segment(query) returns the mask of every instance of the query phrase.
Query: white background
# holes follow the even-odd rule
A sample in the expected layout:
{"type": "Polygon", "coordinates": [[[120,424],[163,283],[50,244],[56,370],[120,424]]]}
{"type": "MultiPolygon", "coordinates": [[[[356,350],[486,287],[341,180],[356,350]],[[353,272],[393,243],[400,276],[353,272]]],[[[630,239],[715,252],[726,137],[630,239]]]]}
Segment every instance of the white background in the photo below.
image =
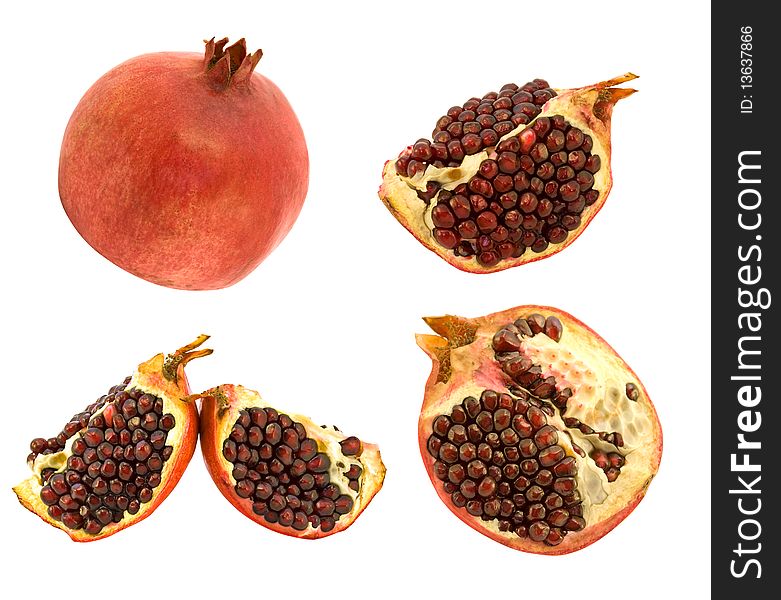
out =
{"type": "Polygon", "coordinates": [[[709,339],[709,172],[710,8],[705,2],[575,2],[439,3],[395,0],[387,3],[134,2],[117,9],[106,3],[14,3],[5,7],[0,159],[2,207],[2,325],[3,421],[0,508],[4,575],[0,584],[15,596],[24,588],[108,591],[113,598],[232,594],[338,597],[348,594],[391,599],[409,591],[420,597],[494,597],[536,592],[635,598],[709,596],[709,339]],[[249,277],[227,290],[197,293],[160,288],[121,271],[92,250],[70,225],[57,196],[58,149],[67,119],[84,91],[109,68],[137,54],[165,50],[202,52],[202,38],[246,36],[250,48],[264,48],[259,70],[278,84],[295,108],[306,133],[311,161],[310,191],[299,221],[279,248],[249,277]],[[412,336],[427,329],[419,317],[447,313],[476,316],[527,303],[550,304],[572,313],[599,332],[637,372],[655,402],[666,437],[661,468],[645,499],[623,524],[599,542],[570,556],[544,557],[511,551],[463,525],[438,500],[420,462],[415,429],[429,363],[412,336]],[[278,535],[254,524],[233,509],[214,487],[197,452],[175,492],[148,520],[104,541],[79,546],[20,507],[9,487],[26,476],[25,459],[30,438],[53,435],[76,412],[157,352],[171,350],[206,331],[216,354],[187,368],[194,390],[230,381],[259,389],[269,401],[380,443],[388,470],[385,487],[349,531],[312,543],[278,535]],[[566,251],[546,260],[485,277],[461,273],[422,247],[392,218],[376,196],[383,162],[429,131],[446,108],[510,82],[543,77],[559,88],[587,85],[632,70],[640,91],[614,110],[613,194],[587,231],[566,251]]]}

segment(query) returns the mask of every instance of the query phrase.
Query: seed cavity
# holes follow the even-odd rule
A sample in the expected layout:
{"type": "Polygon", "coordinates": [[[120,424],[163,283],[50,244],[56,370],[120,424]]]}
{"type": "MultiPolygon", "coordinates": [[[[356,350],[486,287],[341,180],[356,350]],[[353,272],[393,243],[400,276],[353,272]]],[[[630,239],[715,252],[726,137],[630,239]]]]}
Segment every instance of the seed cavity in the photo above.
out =
{"type": "MultiPolygon", "coordinates": [[[[510,389],[518,394],[531,393],[538,401],[547,400],[558,409],[567,428],[574,429],[585,435],[595,435],[602,441],[615,447],[617,451],[610,453],[614,458],[612,462],[607,461],[607,453],[597,450],[589,455],[604,472],[611,483],[620,475],[620,469],[625,463],[625,457],[617,450],[625,445],[621,432],[599,431],[573,417],[565,417],[568,401],[573,395],[571,388],[558,389],[556,379],[551,376],[543,378],[541,366],[533,364],[529,358],[520,354],[522,337],[532,337],[541,333],[559,343],[563,332],[563,325],[555,315],[544,316],[536,312],[499,329],[494,336],[492,342],[496,360],[500,363],[504,372],[514,381],[520,385],[521,389],[510,389]]],[[[529,437],[531,431],[539,429],[544,417],[543,412],[547,409],[553,414],[551,407],[545,402],[539,402],[539,408],[531,407],[527,414],[528,421],[522,418],[516,417],[513,424],[522,437],[529,437]]],[[[534,436],[535,449],[543,449],[557,442],[547,431],[554,428],[547,426],[534,436]]],[[[640,395],[636,385],[630,382],[626,384],[626,396],[635,402],[640,395]]],[[[587,452],[573,442],[573,450],[584,458],[587,452]]],[[[543,450],[544,461],[552,460],[543,450]]],[[[525,439],[519,448],[523,454],[525,439]]]]}
{"type": "MultiPolygon", "coordinates": [[[[348,491],[331,480],[332,461],[328,454],[319,450],[316,440],[308,436],[304,425],[273,408],[254,407],[241,411],[222,447],[223,457],[234,465],[232,476],[235,482],[234,489],[239,496],[252,503],[252,511],[269,522],[301,531],[311,527],[326,532],[333,530],[341,517],[352,510],[354,503],[353,495],[360,490],[363,469],[359,465],[341,461],[336,465],[347,480],[348,491]],[[248,428],[247,436],[237,440],[233,434],[237,428],[248,428]]],[[[363,447],[360,438],[350,436],[340,442],[342,454],[346,457],[360,456],[363,447]]],[[[450,457],[450,449],[439,443],[430,447],[431,451],[450,457]]],[[[450,422],[446,420],[448,428],[438,427],[447,434],[450,422]]]]}

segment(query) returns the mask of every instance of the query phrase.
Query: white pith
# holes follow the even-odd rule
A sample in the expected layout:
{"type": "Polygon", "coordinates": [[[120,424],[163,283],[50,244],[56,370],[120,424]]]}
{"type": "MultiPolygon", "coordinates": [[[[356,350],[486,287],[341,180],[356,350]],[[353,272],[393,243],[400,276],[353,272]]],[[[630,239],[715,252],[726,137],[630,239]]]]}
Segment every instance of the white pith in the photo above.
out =
{"type": "MultiPolygon", "coordinates": [[[[546,420],[558,430],[558,444],[578,463],[577,488],[581,495],[586,531],[590,524],[603,522],[629,503],[638,493],[647,487],[654,474],[658,460],[660,433],[654,410],[641,384],[622,360],[613,351],[605,352],[606,343],[585,328],[573,326],[563,319],[564,327],[560,341],[556,342],[542,333],[524,338],[521,353],[542,367],[542,377],[555,376],[559,390],[569,387],[573,391],[564,416],[577,418],[598,432],[620,432],[625,444],[619,448],[598,438],[598,433],[584,435],[579,430],[566,427],[558,409],[546,420]],[[623,455],[627,460],[615,482],[609,482],[605,474],[588,456],[594,448],[623,455]],[[635,402],[626,398],[625,387],[627,383],[634,383],[640,396],[635,402]],[[587,454],[582,458],[573,448],[573,441],[587,454]]],[[[501,326],[487,326],[482,319],[475,319],[481,326],[472,344],[451,349],[450,356],[452,374],[448,382],[435,384],[427,390],[428,396],[420,421],[427,424],[426,434],[431,434],[431,421],[441,414],[449,415],[453,407],[471,395],[478,399],[484,390],[507,391],[503,384],[506,380],[494,358],[492,338],[501,326]]],[[[483,521],[477,516],[481,526],[502,537],[513,538],[515,533],[499,531],[499,520],[483,521]]],[[[531,310],[527,314],[517,313],[505,324],[538,311],[531,310]]]]}
{"type": "MultiPolygon", "coordinates": [[[[331,461],[328,472],[331,482],[337,484],[343,494],[348,495],[353,501],[353,506],[349,513],[341,516],[337,523],[351,514],[362,511],[377,491],[377,486],[382,484],[385,472],[379,451],[376,446],[363,442],[360,454],[356,456],[344,456],[339,442],[349,436],[331,426],[322,427],[306,416],[281,409],[278,405],[268,403],[255,391],[236,384],[235,388],[235,399],[224,413],[219,412],[215,434],[216,451],[215,455],[223,472],[227,474],[231,483],[235,486],[235,481],[230,474],[235,466],[222,455],[222,443],[228,438],[241,410],[257,407],[262,408],[273,408],[281,414],[285,414],[305,427],[307,436],[315,440],[318,446],[318,452],[327,453],[331,461]],[[356,492],[348,486],[350,481],[345,474],[353,464],[361,468],[361,474],[358,480],[359,488],[356,492]]],[[[320,530],[309,525],[299,533],[314,532],[320,530]]],[[[251,506],[252,499],[240,499],[251,506]]],[[[209,390],[204,396],[212,394],[215,390],[209,390]]]]}

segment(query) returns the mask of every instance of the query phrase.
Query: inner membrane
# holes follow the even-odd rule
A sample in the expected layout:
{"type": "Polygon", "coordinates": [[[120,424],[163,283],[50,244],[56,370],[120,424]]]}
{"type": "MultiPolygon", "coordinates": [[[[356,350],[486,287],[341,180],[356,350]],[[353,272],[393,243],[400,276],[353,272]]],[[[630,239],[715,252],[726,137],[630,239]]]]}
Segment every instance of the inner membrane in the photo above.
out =
{"type": "MultiPolygon", "coordinates": [[[[558,318],[552,315],[547,317],[536,313],[526,318],[520,318],[497,331],[492,342],[496,358],[505,374],[516,384],[531,392],[534,396],[556,408],[561,416],[563,424],[569,429],[576,430],[584,436],[591,436],[605,442],[598,447],[594,444],[588,455],[597,467],[603,471],[609,483],[615,481],[620,474],[621,469],[626,463],[626,457],[619,451],[624,445],[623,435],[617,431],[599,431],[579,419],[566,415],[568,401],[573,395],[572,389],[559,384],[554,376],[543,377],[541,366],[536,364],[522,352],[522,340],[542,333],[558,343],[563,332],[563,326],[558,318]]],[[[586,457],[586,452],[572,439],[572,448],[582,457],[586,457]]],[[[627,396],[636,393],[635,385],[630,383],[627,387],[627,396]]]]}

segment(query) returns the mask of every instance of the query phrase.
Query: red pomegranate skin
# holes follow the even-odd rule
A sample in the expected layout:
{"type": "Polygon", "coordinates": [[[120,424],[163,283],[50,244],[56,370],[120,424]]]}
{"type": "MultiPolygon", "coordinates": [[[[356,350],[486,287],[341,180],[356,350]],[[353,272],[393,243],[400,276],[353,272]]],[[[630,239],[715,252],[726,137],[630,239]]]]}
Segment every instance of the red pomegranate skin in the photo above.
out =
{"type": "Polygon", "coordinates": [[[75,228],[94,249],[123,269],[156,284],[179,289],[216,289],[230,286],[248,275],[284,238],[300,212],[308,188],[308,154],[301,126],[284,95],[270,80],[255,72],[243,82],[220,87],[206,74],[202,54],[165,52],[139,56],[119,65],[100,78],[81,99],[66,128],[60,156],[59,189],[62,203],[75,228]]]}

